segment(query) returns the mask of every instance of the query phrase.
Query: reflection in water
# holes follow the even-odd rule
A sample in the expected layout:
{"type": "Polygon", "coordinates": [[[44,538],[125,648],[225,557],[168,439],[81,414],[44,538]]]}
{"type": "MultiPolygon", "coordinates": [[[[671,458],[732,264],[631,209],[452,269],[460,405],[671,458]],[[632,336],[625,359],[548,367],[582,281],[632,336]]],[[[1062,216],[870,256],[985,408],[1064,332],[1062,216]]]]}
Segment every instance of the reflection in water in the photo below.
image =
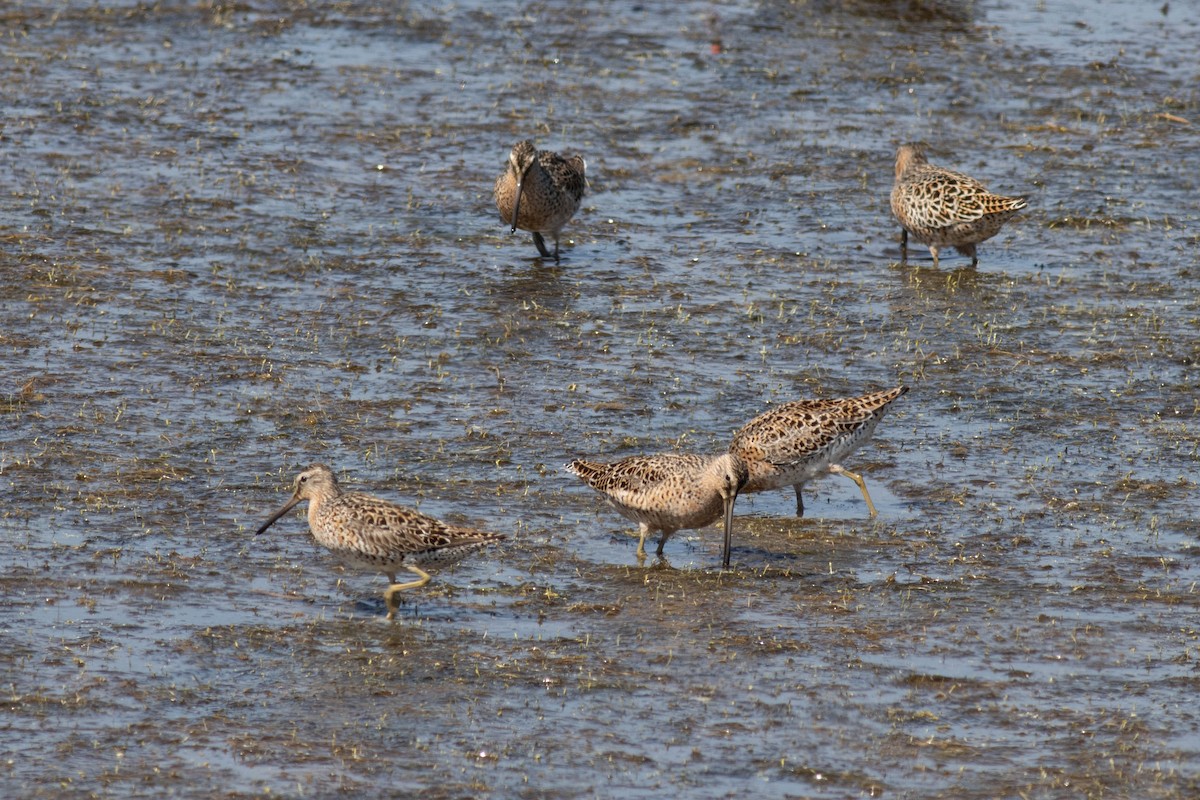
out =
{"type": "Polygon", "coordinates": [[[435,8],[263,3],[25,5],[5,11],[7,50],[0,357],[8,381],[0,461],[6,492],[3,629],[10,721],[24,752],[0,777],[0,795],[29,797],[130,792],[328,794],[437,787],[452,796],[577,796],[616,784],[621,796],[756,794],[765,797],[1056,795],[1192,796],[1200,744],[1176,697],[1192,678],[1193,637],[1180,612],[1194,605],[1194,187],[1195,110],[1192,48],[1200,17],[1192,7],[1095,3],[1084,20],[1066,3],[827,3],[508,6],[470,2],[435,8]],[[635,565],[622,525],[556,470],[573,453],[720,452],[751,412],[797,397],[835,397],[898,383],[914,387],[859,459],[880,517],[864,520],[858,490],[841,480],[813,484],[805,520],[782,492],[738,498],[737,551],[754,570],[717,571],[714,531],[676,534],[669,564],[635,565]],[[387,624],[359,581],[295,536],[257,547],[250,534],[298,466],[325,459],[447,521],[489,520],[511,545],[463,564],[387,624]],[[1036,189],[1026,219],[989,243],[980,271],[902,265],[887,200],[896,145],[920,139],[959,155],[954,167],[1036,189]],[[519,251],[498,224],[490,192],[503,150],[523,138],[586,152],[589,185],[556,268],[519,251]]]}

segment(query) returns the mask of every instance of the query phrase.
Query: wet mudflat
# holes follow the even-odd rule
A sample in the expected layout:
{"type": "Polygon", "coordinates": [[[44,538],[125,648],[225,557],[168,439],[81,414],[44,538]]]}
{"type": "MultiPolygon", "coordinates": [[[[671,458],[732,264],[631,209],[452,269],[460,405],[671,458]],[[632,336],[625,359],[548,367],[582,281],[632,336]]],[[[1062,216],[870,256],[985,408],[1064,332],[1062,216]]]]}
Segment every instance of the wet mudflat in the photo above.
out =
{"type": "Polygon", "coordinates": [[[319,796],[421,792],[424,797],[1187,797],[1200,793],[1198,558],[1195,521],[1199,345],[1197,12],[1189,7],[1057,2],[512,5],[470,2],[429,6],[253,1],[241,3],[27,3],[4,11],[0,329],[0,473],[3,503],[0,795],[8,797],[319,796]],[[572,457],[724,449],[732,430],[774,401],[856,394],[901,383],[912,387],[849,466],[863,470],[881,516],[869,521],[857,488],[839,476],[812,485],[800,520],[790,490],[739,499],[733,570],[720,572],[717,529],[674,536],[665,563],[637,564],[631,527],[558,467],[572,457]],[[299,513],[254,536],[304,464],[328,461],[348,485],[511,537],[412,595],[394,625],[383,622],[382,577],[342,571],[313,544],[299,513]],[[980,249],[980,269],[951,254],[936,271],[920,247],[903,266],[886,202],[896,144],[927,140],[933,160],[1030,199],[1029,212],[980,249]],[[559,265],[540,262],[527,234],[508,235],[492,209],[491,186],[513,141],[522,138],[587,157],[590,186],[559,265]]]}

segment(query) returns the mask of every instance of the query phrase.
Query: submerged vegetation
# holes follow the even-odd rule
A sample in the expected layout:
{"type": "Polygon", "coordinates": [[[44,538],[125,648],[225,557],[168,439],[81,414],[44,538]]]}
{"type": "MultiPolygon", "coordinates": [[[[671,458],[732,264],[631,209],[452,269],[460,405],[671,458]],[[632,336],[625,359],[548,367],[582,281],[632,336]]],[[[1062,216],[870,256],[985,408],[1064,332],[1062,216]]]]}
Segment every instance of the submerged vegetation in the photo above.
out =
{"type": "Polygon", "coordinates": [[[1197,686],[1196,387],[1200,310],[1196,236],[1194,9],[1099,5],[1094,19],[1076,20],[1066,4],[822,2],[703,8],[685,5],[397,7],[256,2],[28,4],[2,12],[6,33],[0,307],[0,486],[4,486],[3,635],[3,797],[320,796],[420,789],[426,797],[754,796],[759,797],[1179,797],[1200,794],[1200,733],[1181,697],[1197,686]],[[868,519],[859,490],[839,477],[810,484],[803,520],[786,490],[738,499],[731,571],[720,571],[720,530],[680,531],[659,562],[637,566],[635,530],[558,467],[575,456],[723,450],[734,430],[769,405],[803,397],[844,397],[901,384],[912,389],[847,466],[866,475],[879,518],[868,519]],[[335,462],[349,487],[381,494],[451,522],[481,524],[510,540],[420,589],[387,624],[378,578],[337,568],[293,516],[253,538],[302,465],[335,462]],[[903,267],[887,201],[896,144],[925,139],[932,156],[1030,198],[1029,208],[982,248],[980,269],[947,252],[938,269],[916,249],[903,267]],[[540,261],[498,221],[490,190],[513,141],[526,137],[586,156],[589,191],[563,235],[562,264],[540,261]]]}

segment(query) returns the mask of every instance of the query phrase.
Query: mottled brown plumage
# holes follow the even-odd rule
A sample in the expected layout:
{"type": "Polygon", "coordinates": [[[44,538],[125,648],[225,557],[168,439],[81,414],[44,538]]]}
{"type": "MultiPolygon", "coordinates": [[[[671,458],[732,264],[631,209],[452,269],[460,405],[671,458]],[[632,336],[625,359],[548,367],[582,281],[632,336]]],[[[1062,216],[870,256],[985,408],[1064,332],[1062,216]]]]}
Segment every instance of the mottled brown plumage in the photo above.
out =
{"type": "Polygon", "coordinates": [[[576,213],[585,190],[585,161],[579,156],[564,157],[554,152],[537,150],[529,139],[513,145],[504,171],[495,182],[494,195],[502,221],[512,226],[511,232],[521,229],[532,232],[534,242],[541,256],[559,261],[559,237],[562,229],[576,213]],[[551,235],[554,239],[553,254],[546,247],[543,234],[551,235]]]}
{"type": "Polygon", "coordinates": [[[750,474],[742,493],[758,492],[789,486],[795,489],[798,516],[803,517],[802,485],[826,473],[842,474],[854,480],[861,490],[872,518],[877,514],[861,476],[844,469],[839,463],[868,440],[890,403],[908,391],[904,386],[858,397],[823,400],[801,400],[781,404],[757,416],[735,433],[729,449],[747,465],[750,474]]]}
{"type": "Polygon", "coordinates": [[[738,493],[748,478],[747,466],[735,455],[704,456],[681,454],[662,454],[647,456],[633,456],[608,464],[577,460],[563,467],[606,498],[620,514],[639,524],[638,557],[645,557],[644,542],[651,531],[662,531],[656,553],[661,556],[666,541],[676,530],[702,528],[723,517],[725,528],[723,563],[728,566],[730,557],[733,506],[738,493]]]}
{"type": "Polygon", "coordinates": [[[1025,197],[1008,197],[990,193],[979,181],[962,174],[929,164],[920,146],[916,144],[904,144],[897,150],[895,168],[895,180],[890,199],[893,214],[902,227],[902,258],[907,261],[907,238],[909,233],[929,247],[936,268],[939,263],[939,248],[950,246],[972,259],[971,267],[978,264],[976,245],[996,235],[1010,218],[1028,204],[1025,197]]]}
{"type": "Polygon", "coordinates": [[[419,512],[364,493],[342,491],[332,470],[322,463],[305,468],[295,479],[293,497],[257,530],[256,535],[262,533],[300,502],[309,501],[308,520],[313,537],[348,566],[385,573],[391,584],[385,592],[389,620],[393,618],[398,605],[397,592],[425,585],[431,578],[421,567],[437,568],[452,565],[475,550],[502,540],[506,536],[447,524],[419,512]],[[395,575],[402,568],[416,574],[419,580],[398,584],[395,575]]]}

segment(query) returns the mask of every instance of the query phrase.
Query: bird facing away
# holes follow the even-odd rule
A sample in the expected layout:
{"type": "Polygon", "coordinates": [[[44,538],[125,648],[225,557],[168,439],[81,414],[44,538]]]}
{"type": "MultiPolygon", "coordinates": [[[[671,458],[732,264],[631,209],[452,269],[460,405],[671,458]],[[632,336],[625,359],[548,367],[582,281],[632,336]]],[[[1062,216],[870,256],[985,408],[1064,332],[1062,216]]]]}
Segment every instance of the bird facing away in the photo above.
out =
{"type": "Polygon", "coordinates": [[[735,433],[729,451],[739,457],[749,468],[749,479],[742,491],[748,493],[793,486],[795,490],[798,517],[803,517],[802,485],[826,473],[844,474],[859,486],[872,518],[877,514],[862,477],[843,468],[840,462],[869,440],[890,403],[907,392],[907,387],[901,387],[851,398],[820,400],[802,400],[784,403],[757,416],[735,433]]]}
{"type": "Polygon", "coordinates": [[[421,567],[437,568],[452,565],[474,551],[502,540],[506,536],[447,524],[419,512],[364,493],[342,491],[331,469],[322,463],[305,468],[295,479],[293,497],[255,532],[261,534],[296,505],[305,500],[309,502],[307,514],[310,529],[317,542],[330,550],[345,564],[351,567],[385,573],[391,583],[384,594],[388,610],[387,619],[393,619],[398,606],[397,593],[425,585],[432,578],[421,567]],[[401,567],[419,577],[413,581],[397,584],[396,573],[401,567]]]}
{"type": "Polygon", "coordinates": [[[952,246],[960,253],[971,258],[971,267],[977,266],[976,245],[996,235],[1010,218],[1027,205],[1026,197],[1008,197],[990,193],[980,182],[965,175],[929,164],[919,144],[904,144],[896,151],[895,180],[890,199],[892,213],[902,227],[902,260],[906,263],[908,234],[929,247],[936,268],[939,263],[939,248],[952,246]]]}
{"type": "Polygon", "coordinates": [[[644,542],[651,531],[662,531],[656,553],[661,557],[666,540],[678,529],[700,529],[723,517],[724,527],[723,565],[729,565],[734,501],[749,477],[747,466],[738,456],[727,453],[715,456],[668,454],[629,457],[610,464],[576,460],[563,467],[606,498],[619,513],[640,526],[638,552],[639,560],[645,557],[644,542]]]}
{"type": "Polygon", "coordinates": [[[502,221],[511,225],[511,233],[519,229],[532,232],[533,239],[541,257],[559,261],[559,238],[561,230],[571,219],[578,209],[585,190],[585,161],[580,155],[565,157],[553,152],[536,149],[531,141],[523,140],[513,145],[504,171],[495,181],[494,196],[502,221]],[[546,247],[543,234],[552,236],[554,240],[553,254],[546,247]]]}

